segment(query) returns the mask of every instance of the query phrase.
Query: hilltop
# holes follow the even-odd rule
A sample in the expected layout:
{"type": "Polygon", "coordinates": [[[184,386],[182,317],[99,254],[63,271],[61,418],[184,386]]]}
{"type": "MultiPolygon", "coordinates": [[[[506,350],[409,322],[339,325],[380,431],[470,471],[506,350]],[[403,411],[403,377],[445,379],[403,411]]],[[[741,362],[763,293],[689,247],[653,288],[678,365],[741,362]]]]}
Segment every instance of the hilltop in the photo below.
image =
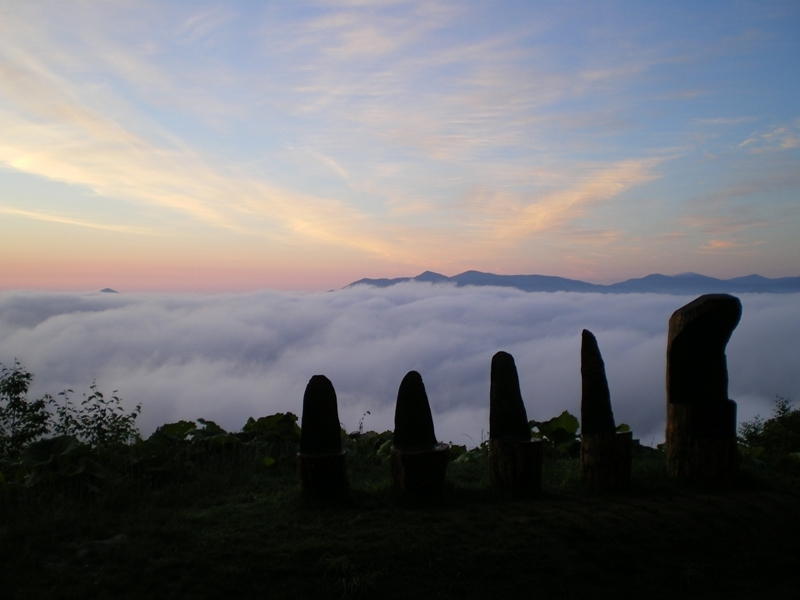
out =
{"type": "Polygon", "coordinates": [[[457,287],[478,286],[510,287],[529,292],[636,293],[651,293],[685,295],[696,295],[710,293],[800,293],[800,277],[767,278],[756,274],[728,279],[719,279],[691,272],[675,275],[653,274],[607,285],[596,284],[560,277],[534,274],[528,275],[501,275],[470,270],[451,277],[428,271],[414,277],[384,278],[374,279],[364,278],[349,284],[344,289],[362,285],[384,288],[409,281],[453,285],[457,287]]]}

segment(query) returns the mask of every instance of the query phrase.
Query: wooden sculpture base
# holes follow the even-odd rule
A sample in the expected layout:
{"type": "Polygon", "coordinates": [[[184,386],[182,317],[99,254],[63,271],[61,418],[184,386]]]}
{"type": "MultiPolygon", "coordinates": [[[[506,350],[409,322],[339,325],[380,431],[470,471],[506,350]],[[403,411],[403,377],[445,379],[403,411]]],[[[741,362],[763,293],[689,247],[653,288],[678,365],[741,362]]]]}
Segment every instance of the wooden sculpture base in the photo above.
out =
{"type": "Polygon", "coordinates": [[[403,451],[391,446],[391,467],[393,487],[397,490],[413,494],[430,494],[439,491],[443,485],[449,460],[449,444],[439,444],[432,449],[424,451],[403,451]]]}
{"type": "Polygon", "coordinates": [[[581,476],[583,484],[586,488],[606,491],[616,491],[625,489],[630,486],[631,472],[631,458],[632,432],[613,432],[605,434],[586,435],[581,438],[581,476]]]}
{"type": "Polygon", "coordinates": [[[348,491],[348,483],[346,470],[345,451],[333,454],[297,454],[297,464],[298,478],[301,491],[304,495],[323,500],[328,499],[335,500],[346,496],[348,491]]]}
{"type": "Polygon", "coordinates": [[[723,414],[720,418],[726,423],[733,423],[733,426],[728,425],[729,433],[721,432],[715,435],[703,435],[704,421],[708,420],[707,410],[701,411],[691,404],[668,404],[666,439],[667,471],[670,476],[695,486],[712,490],[728,489],[736,480],[739,472],[739,455],[735,430],[735,404],[729,400],[730,405],[722,407],[725,412],[734,414],[723,414]]]}
{"type": "Polygon", "coordinates": [[[493,487],[517,495],[526,496],[533,495],[541,491],[542,471],[542,440],[520,441],[510,441],[489,439],[489,470],[490,482],[493,487]]]}

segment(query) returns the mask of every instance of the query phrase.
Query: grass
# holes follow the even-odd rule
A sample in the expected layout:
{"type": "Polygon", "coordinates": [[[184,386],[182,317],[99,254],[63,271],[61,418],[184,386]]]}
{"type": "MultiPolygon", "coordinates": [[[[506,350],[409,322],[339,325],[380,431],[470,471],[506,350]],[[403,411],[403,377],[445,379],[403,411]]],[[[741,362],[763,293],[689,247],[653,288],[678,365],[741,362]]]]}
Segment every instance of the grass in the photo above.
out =
{"type": "Polygon", "coordinates": [[[230,453],[212,458],[175,482],[130,478],[97,494],[52,484],[6,492],[0,496],[0,576],[4,598],[315,598],[574,598],[581,597],[708,598],[793,597],[800,580],[796,564],[800,524],[800,501],[794,479],[745,470],[742,487],[724,494],[706,494],[676,486],[665,478],[662,457],[655,453],[638,456],[634,464],[634,487],[623,495],[597,495],[580,490],[576,460],[546,460],[544,467],[544,494],[524,502],[489,490],[485,462],[451,463],[445,491],[428,501],[417,501],[392,493],[387,463],[355,457],[349,463],[351,502],[336,506],[312,503],[299,496],[292,461],[280,461],[271,467],[258,466],[251,457],[230,453]]]}

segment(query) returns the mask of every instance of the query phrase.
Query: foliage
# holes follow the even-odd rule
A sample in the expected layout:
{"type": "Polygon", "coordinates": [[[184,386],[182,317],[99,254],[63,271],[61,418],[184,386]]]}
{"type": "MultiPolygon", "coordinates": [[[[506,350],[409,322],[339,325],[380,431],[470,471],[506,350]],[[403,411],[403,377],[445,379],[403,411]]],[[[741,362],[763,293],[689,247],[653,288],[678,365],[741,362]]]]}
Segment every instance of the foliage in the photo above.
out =
{"type": "Polygon", "coordinates": [[[388,430],[380,433],[373,431],[357,431],[344,435],[343,447],[349,457],[357,459],[363,459],[376,464],[380,464],[389,459],[393,438],[393,432],[388,430]]]}
{"type": "Polygon", "coordinates": [[[16,459],[27,446],[52,433],[71,438],[92,448],[103,448],[134,443],[140,438],[135,422],[142,408],[138,404],[132,412],[126,414],[115,391],[108,397],[98,390],[95,381],[90,386],[90,393],[77,406],[68,398],[72,390],[66,390],[57,395],[63,398],[60,402],[48,394],[37,400],[28,400],[27,395],[33,375],[16,362],[12,370],[3,366],[0,375],[0,455],[6,459],[16,459]]]}
{"type": "Polygon", "coordinates": [[[529,421],[532,437],[541,439],[544,445],[544,455],[559,458],[576,458],[580,452],[579,423],[578,418],[564,410],[560,415],[549,420],[540,422],[533,420],[529,421]]]}
{"type": "Polygon", "coordinates": [[[15,457],[29,443],[51,432],[52,416],[48,409],[54,401],[49,395],[35,401],[27,400],[27,394],[33,375],[26,370],[16,361],[12,369],[2,366],[0,373],[0,456],[8,456],[15,457]]]}
{"type": "Polygon", "coordinates": [[[73,404],[68,395],[73,390],[66,390],[58,394],[63,397],[63,402],[56,407],[56,422],[53,429],[57,433],[74,437],[94,447],[104,447],[122,444],[130,444],[141,438],[135,422],[141,411],[141,404],[137,405],[132,412],[126,414],[115,389],[109,398],[98,390],[94,380],[90,386],[90,395],[85,395],[79,406],[73,404]]]}
{"type": "Polygon", "coordinates": [[[2,366],[0,380],[0,483],[30,486],[58,480],[78,482],[80,487],[98,491],[101,480],[109,479],[116,469],[108,469],[109,464],[115,467],[127,466],[125,453],[113,452],[113,448],[127,448],[141,439],[134,422],[141,410],[140,404],[130,413],[125,413],[115,390],[109,398],[98,390],[95,381],[91,384],[89,392],[77,406],[69,399],[70,389],[59,394],[63,399],[59,402],[48,394],[37,400],[28,400],[27,395],[33,375],[16,362],[12,370],[2,366]],[[58,434],[51,438],[46,437],[51,433],[58,434]]]}
{"type": "Polygon", "coordinates": [[[452,445],[450,459],[456,463],[472,463],[485,462],[488,458],[489,444],[487,439],[485,439],[477,446],[469,450],[464,446],[452,445]]]}
{"type": "Polygon", "coordinates": [[[772,417],[765,420],[758,415],[752,421],[741,423],[739,430],[739,437],[743,453],[746,457],[771,461],[782,460],[797,461],[800,453],[800,409],[792,406],[790,400],[777,395],[772,417]]]}

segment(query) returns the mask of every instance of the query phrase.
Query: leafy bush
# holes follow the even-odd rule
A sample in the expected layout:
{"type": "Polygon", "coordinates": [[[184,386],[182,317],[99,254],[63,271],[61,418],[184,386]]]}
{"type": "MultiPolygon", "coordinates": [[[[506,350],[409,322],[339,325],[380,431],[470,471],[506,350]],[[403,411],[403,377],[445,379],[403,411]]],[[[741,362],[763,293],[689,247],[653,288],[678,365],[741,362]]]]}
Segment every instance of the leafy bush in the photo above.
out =
{"type": "Polygon", "coordinates": [[[95,381],[90,386],[90,393],[77,406],[68,398],[72,390],[65,390],[57,395],[64,398],[61,403],[48,394],[37,400],[28,400],[27,395],[33,376],[17,362],[11,369],[1,365],[0,378],[0,456],[16,458],[27,445],[52,433],[71,437],[94,448],[131,444],[141,438],[135,423],[142,407],[138,404],[132,412],[126,413],[115,390],[109,398],[98,390],[95,381]]]}
{"type": "Polygon", "coordinates": [[[749,454],[766,459],[778,459],[783,458],[800,459],[800,414],[800,409],[792,406],[790,399],[777,396],[773,410],[773,416],[765,420],[758,415],[754,420],[742,423],[739,429],[740,441],[745,447],[749,454]]]}
{"type": "Polygon", "coordinates": [[[52,415],[48,409],[53,403],[52,396],[46,395],[40,399],[32,401],[27,399],[27,394],[33,375],[26,370],[16,361],[14,367],[10,369],[1,364],[0,379],[0,456],[17,456],[26,445],[50,433],[52,425],[52,415]]]}
{"type": "Polygon", "coordinates": [[[29,444],[20,454],[18,464],[17,479],[22,481],[28,487],[47,481],[69,478],[82,481],[92,492],[100,492],[98,484],[109,475],[97,460],[90,446],[79,442],[74,436],[63,435],[44,439],[29,444]]]}
{"type": "Polygon", "coordinates": [[[560,415],[546,421],[540,422],[533,420],[529,421],[529,425],[533,438],[541,439],[543,443],[544,455],[561,458],[576,458],[580,452],[580,446],[579,423],[578,418],[567,411],[563,411],[560,415]]]}
{"type": "Polygon", "coordinates": [[[56,421],[53,430],[57,433],[74,437],[94,447],[104,447],[122,444],[131,444],[141,438],[135,422],[141,411],[141,404],[137,405],[132,412],[126,414],[115,389],[108,398],[97,389],[96,382],[91,382],[89,395],[84,394],[84,398],[78,407],[71,402],[68,395],[73,390],[66,390],[58,394],[64,398],[63,404],[57,404],[56,413],[56,421]]]}

